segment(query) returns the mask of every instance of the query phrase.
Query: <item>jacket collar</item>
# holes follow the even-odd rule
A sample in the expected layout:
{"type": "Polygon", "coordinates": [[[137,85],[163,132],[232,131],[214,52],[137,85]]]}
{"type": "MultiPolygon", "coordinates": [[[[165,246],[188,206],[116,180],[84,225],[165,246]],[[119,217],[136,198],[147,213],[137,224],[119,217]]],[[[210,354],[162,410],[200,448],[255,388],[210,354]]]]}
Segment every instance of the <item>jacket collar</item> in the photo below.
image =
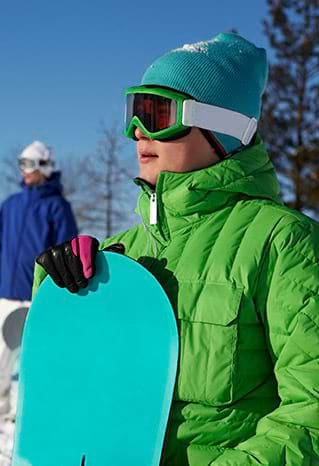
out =
{"type": "Polygon", "coordinates": [[[55,195],[61,195],[63,190],[61,182],[61,172],[54,172],[43,184],[36,186],[31,187],[26,185],[24,181],[20,182],[24,192],[27,196],[31,195],[33,199],[47,197],[55,195]]]}
{"type": "MultiPolygon", "coordinates": [[[[187,173],[162,172],[159,176],[155,190],[157,205],[158,221],[153,230],[158,229],[160,234],[167,239],[171,231],[185,227],[197,220],[204,215],[209,214],[225,206],[233,204],[239,200],[247,197],[269,199],[277,202],[281,202],[279,197],[280,189],[273,165],[260,138],[257,137],[255,145],[243,150],[235,155],[207,168],[187,173]]],[[[152,191],[145,181],[137,178],[135,182],[142,187],[142,192],[139,198],[137,210],[145,225],[150,225],[150,200],[152,191]]]]}

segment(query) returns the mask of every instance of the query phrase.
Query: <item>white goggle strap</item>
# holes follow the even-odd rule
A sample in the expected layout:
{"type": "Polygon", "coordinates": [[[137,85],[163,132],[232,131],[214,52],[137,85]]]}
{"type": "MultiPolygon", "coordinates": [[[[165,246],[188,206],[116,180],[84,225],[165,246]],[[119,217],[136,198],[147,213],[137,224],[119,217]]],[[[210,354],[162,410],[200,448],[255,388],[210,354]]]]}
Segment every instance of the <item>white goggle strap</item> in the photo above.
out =
{"type": "Polygon", "coordinates": [[[196,127],[212,131],[231,136],[241,141],[242,145],[248,145],[255,133],[257,128],[257,120],[254,118],[250,118],[244,115],[234,111],[211,105],[202,103],[192,100],[185,100],[183,103],[183,113],[182,122],[184,126],[196,127]]]}

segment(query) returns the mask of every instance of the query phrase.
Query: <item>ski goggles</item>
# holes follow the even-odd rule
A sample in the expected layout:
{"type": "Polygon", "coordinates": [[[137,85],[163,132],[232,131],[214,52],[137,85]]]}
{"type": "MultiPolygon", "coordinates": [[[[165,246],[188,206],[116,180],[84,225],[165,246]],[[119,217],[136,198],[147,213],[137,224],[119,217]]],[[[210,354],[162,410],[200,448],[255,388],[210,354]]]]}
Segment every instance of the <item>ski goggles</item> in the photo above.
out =
{"type": "Polygon", "coordinates": [[[41,170],[41,168],[45,167],[51,164],[52,162],[44,160],[37,160],[26,158],[20,158],[19,160],[18,158],[18,163],[20,170],[26,173],[31,173],[37,170],[41,170]]]}
{"type": "Polygon", "coordinates": [[[125,135],[130,138],[135,138],[135,129],[139,128],[148,138],[162,140],[177,138],[179,134],[183,134],[188,127],[195,127],[231,136],[240,140],[243,145],[248,145],[255,133],[257,128],[257,120],[231,110],[195,101],[188,96],[166,88],[141,86],[128,88],[125,93],[126,97],[125,124],[125,135]]]}

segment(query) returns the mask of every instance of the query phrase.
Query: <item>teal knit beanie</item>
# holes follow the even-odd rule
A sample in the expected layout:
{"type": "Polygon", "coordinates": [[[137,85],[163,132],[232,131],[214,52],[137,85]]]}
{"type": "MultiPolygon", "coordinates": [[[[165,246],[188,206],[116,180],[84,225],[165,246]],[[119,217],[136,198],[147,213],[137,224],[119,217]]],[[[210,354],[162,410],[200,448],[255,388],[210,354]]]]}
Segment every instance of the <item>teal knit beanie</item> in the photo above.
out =
{"type": "MultiPolygon", "coordinates": [[[[142,79],[141,85],[161,86],[170,88],[189,95],[197,101],[235,111],[258,120],[261,108],[261,98],[267,82],[268,68],[265,48],[259,48],[239,35],[232,33],[221,33],[209,40],[187,45],[170,51],[159,58],[147,69],[142,79]]],[[[227,155],[241,148],[241,141],[231,136],[215,132],[214,136],[223,146],[227,155]]]]}

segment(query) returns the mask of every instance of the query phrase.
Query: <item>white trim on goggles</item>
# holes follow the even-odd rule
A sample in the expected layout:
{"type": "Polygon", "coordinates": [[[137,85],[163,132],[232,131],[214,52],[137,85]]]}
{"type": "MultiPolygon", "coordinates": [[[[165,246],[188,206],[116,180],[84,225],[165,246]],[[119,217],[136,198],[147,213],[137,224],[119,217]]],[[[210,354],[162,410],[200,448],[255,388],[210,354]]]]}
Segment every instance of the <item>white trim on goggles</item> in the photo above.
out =
{"type": "Polygon", "coordinates": [[[251,118],[237,112],[223,108],[195,101],[196,100],[185,100],[183,103],[183,107],[182,124],[191,127],[196,127],[212,131],[231,136],[241,141],[244,146],[249,144],[257,129],[257,120],[253,117],[251,118]]]}

